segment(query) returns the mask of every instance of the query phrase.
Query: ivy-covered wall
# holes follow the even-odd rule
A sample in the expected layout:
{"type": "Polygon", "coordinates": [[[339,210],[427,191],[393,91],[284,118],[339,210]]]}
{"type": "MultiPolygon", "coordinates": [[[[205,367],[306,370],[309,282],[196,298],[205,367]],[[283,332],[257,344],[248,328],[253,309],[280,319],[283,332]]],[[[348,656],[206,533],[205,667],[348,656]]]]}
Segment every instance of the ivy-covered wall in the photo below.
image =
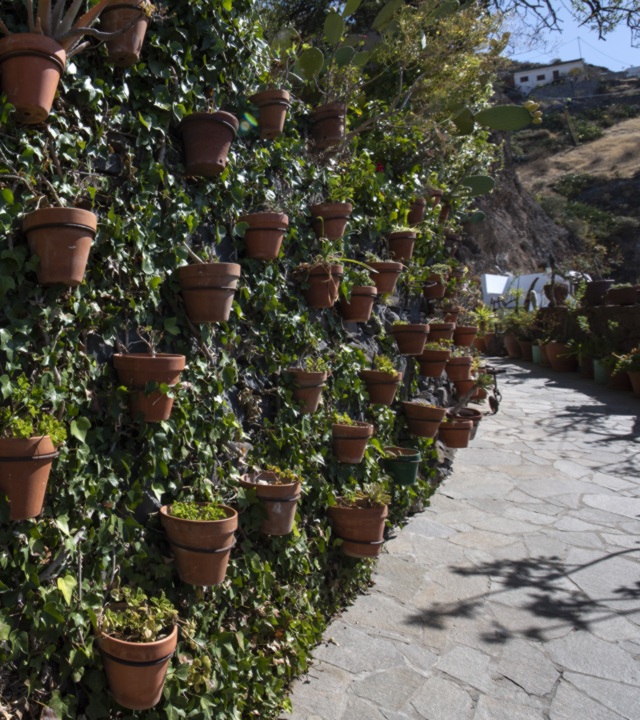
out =
{"type": "MultiPolygon", "coordinates": [[[[370,324],[344,327],[337,310],[310,311],[292,271],[321,251],[309,222],[308,206],[333,190],[352,199],[355,209],[340,254],[362,260],[364,249],[384,253],[384,233],[401,223],[414,195],[430,183],[446,188],[460,173],[483,170],[494,157],[483,132],[457,139],[447,123],[408,130],[399,117],[384,130],[358,135],[341,158],[315,155],[308,145],[309,108],[297,92],[283,136],[272,142],[260,140],[250,100],[269,59],[252,0],[178,0],[156,9],[139,64],[128,70],[112,69],[102,48],[88,50],[69,61],[49,120],[37,126],[17,125],[5,104],[0,131],[0,364],[11,381],[22,372],[46,389],[52,405],[42,408],[67,422],[69,437],[54,463],[43,514],[38,520],[10,523],[8,503],[0,497],[0,696],[10,712],[38,718],[44,704],[63,718],[133,717],[112,702],[93,637],[89,609],[99,610],[116,583],[168,594],[185,623],[160,705],[136,718],[274,718],[286,703],[285,690],[290,678],[304,669],[329,615],[367,584],[371,563],[343,558],[325,517],[332,497],[367,480],[385,479],[378,466],[378,449],[404,436],[404,422],[397,408],[371,407],[357,372],[377,353],[387,353],[406,374],[401,398],[436,389],[417,377],[415,360],[400,357],[387,331],[393,319],[426,317],[427,307],[404,286],[396,302],[378,303],[370,324]],[[161,503],[178,499],[208,499],[217,493],[240,510],[240,527],[225,583],[207,591],[180,584],[156,513],[161,503]],[[83,284],[74,289],[37,284],[35,260],[21,231],[23,215],[45,204],[91,207],[100,221],[83,284]],[[121,343],[134,353],[146,350],[137,333],[143,327],[163,334],[157,349],[187,355],[187,364],[170,421],[148,425],[132,419],[110,359],[121,343]],[[242,276],[229,322],[210,326],[188,322],[175,269],[190,262],[187,244],[198,256],[240,261],[242,276]],[[242,120],[225,172],[214,181],[184,177],[178,123],[188,113],[214,104],[242,120]],[[237,472],[266,463],[290,467],[304,475],[305,483],[293,535],[270,539],[260,535],[261,508],[236,487],[237,472]],[[280,259],[267,263],[246,259],[235,223],[241,214],[274,206],[285,208],[291,220],[280,259]],[[306,356],[323,357],[332,371],[319,413],[301,416],[292,400],[284,370],[306,356]],[[331,414],[336,409],[375,423],[375,437],[361,466],[339,465],[331,450],[331,414]]],[[[417,486],[393,491],[392,521],[399,524],[409,508],[427,499],[439,459],[431,441],[420,441],[425,460],[417,486]]],[[[445,245],[436,207],[421,228],[415,260],[417,268],[442,258],[445,245]]],[[[22,2],[8,2],[2,17],[13,32],[25,28],[22,2]]],[[[375,97],[350,110],[350,124],[384,109],[384,100],[375,97]]],[[[479,101],[487,97],[487,84],[475,77],[472,90],[479,101]]]]}

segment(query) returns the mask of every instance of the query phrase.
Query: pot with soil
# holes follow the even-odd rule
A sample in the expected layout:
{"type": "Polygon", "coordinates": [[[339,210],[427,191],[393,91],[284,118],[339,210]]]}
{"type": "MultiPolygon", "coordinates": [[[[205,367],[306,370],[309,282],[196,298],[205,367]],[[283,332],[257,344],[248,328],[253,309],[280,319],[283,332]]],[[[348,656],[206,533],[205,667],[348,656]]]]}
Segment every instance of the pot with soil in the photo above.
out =
{"type": "Polygon", "coordinates": [[[129,67],[138,62],[149,22],[149,18],[142,9],[142,0],[129,0],[105,8],[100,17],[100,31],[110,33],[116,33],[133,23],[129,30],[111,39],[106,41],[107,54],[111,62],[117,67],[129,67]]]}
{"type": "Polygon", "coordinates": [[[189,318],[193,323],[227,322],[229,318],[237,285],[241,275],[240,265],[235,263],[197,263],[178,268],[178,276],[182,289],[182,295],[189,318]]]}
{"type": "Polygon", "coordinates": [[[472,347],[478,331],[478,326],[459,326],[458,324],[454,330],[454,344],[460,347],[472,347]]]}
{"type": "Polygon", "coordinates": [[[407,422],[409,433],[420,437],[429,438],[434,438],[438,431],[439,426],[445,416],[445,409],[427,404],[414,401],[406,401],[401,403],[407,422]]]}
{"type": "Polygon", "coordinates": [[[257,499],[263,503],[266,514],[261,527],[261,533],[272,536],[282,536],[290,534],[292,530],[298,501],[300,497],[301,482],[299,478],[292,473],[273,469],[243,475],[240,484],[243,488],[255,491],[257,499]]]}
{"type": "Polygon", "coordinates": [[[347,417],[343,420],[337,421],[332,425],[333,445],[334,452],[339,462],[347,464],[358,464],[362,462],[369,438],[373,435],[374,429],[373,425],[366,423],[353,421],[349,419],[349,424],[346,423],[347,417]]]}
{"type": "Polygon", "coordinates": [[[385,447],[382,464],[385,470],[391,477],[394,483],[399,485],[406,486],[412,485],[416,482],[419,465],[422,459],[419,450],[411,448],[393,447],[385,447]]]}
{"type": "Polygon", "coordinates": [[[214,177],[220,175],[226,167],[228,154],[231,144],[235,137],[239,126],[239,120],[230,113],[222,111],[214,112],[197,112],[186,116],[178,127],[183,139],[185,158],[185,175],[195,177],[214,177]]]}
{"type": "Polygon", "coordinates": [[[362,370],[359,374],[360,378],[364,381],[369,398],[371,403],[389,406],[393,404],[397,390],[402,382],[403,373],[399,372],[394,373],[375,370],[362,370]]]}
{"type": "Polygon", "coordinates": [[[147,395],[145,389],[148,383],[153,382],[174,387],[179,383],[181,371],[185,368],[186,360],[185,355],[179,355],[160,353],[154,354],[113,354],[113,363],[118,375],[119,382],[124,385],[132,391],[129,395],[129,407],[132,418],[141,413],[145,422],[159,422],[169,419],[174,399],[160,390],[153,391],[147,395]]]}
{"type": "Polygon", "coordinates": [[[283,131],[288,110],[291,104],[289,92],[279,89],[269,89],[253,95],[250,99],[259,109],[258,122],[260,133],[260,138],[273,140],[280,135],[283,131]]]}
{"type": "Polygon", "coordinates": [[[423,295],[427,300],[441,299],[445,297],[446,289],[446,285],[438,275],[430,275],[423,286],[423,295]]]}
{"type": "Polygon", "coordinates": [[[345,103],[336,102],[323,105],[312,110],[311,117],[311,136],[316,148],[323,150],[339,145],[345,138],[346,107],[345,103]]]}
{"type": "Polygon", "coordinates": [[[406,263],[410,261],[413,255],[417,234],[415,231],[407,230],[400,230],[389,234],[388,241],[389,255],[395,261],[401,263],[406,263]]]}
{"type": "Polygon", "coordinates": [[[40,264],[37,273],[39,283],[45,285],[61,283],[67,286],[74,287],[82,283],[91,246],[97,230],[97,218],[94,213],[80,208],[70,208],[53,207],[40,209],[26,215],[23,221],[23,228],[31,250],[39,259],[40,264]]]}
{"type": "Polygon", "coordinates": [[[474,423],[470,420],[460,420],[449,418],[440,425],[438,433],[439,438],[447,448],[459,449],[468,447],[474,423]]]}
{"type": "Polygon", "coordinates": [[[345,202],[325,202],[310,206],[310,210],[312,217],[312,225],[317,238],[325,237],[331,241],[339,240],[344,235],[348,221],[353,210],[353,204],[345,202]]]}
{"type": "Polygon", "coordinates": [[[429,324],[401,324],[394,324],[391,329],[391,333],[395,340],[398,348],[398,352],[403,355],[421,355],[424,349],[429,331],[429,324]]]}
{"type": "Polygon", "coordinates": [[[437,343],[446,340],[452,341],[455,330],[455,323],[444,322],[440,323],[436,322],[431,322],[429,328],[428,343],[437,343]]]}
{"type": "Polygon", "coordinates": [[[319,264],[300,268],[299,274],[307,286],[303,291],[306,301],[311,308],[320,309],[333,307],[338,299],[339,288],[344,269],[342,264],[321,263],[319,264]]]}
{"type": "Polygon", "coordinates": [[[260,212],[238,217],[238,223],[245,223],[249,226],[245,229],[244,240],[247,258],[269,261],[277,259],[280,251],[284,235],[288,227],[289,220],[287,214],[272,212],[260,212]]]}
{"type": "Polygon", "coordinates": [[[219,584],[224,581],[231,550],[235,545],[235,534],[238,524],[238,513],[228,506],[207,502],[189,502],[163,506],[160,510],[161,523],[166,533],[175,561],[180,578],[184,583],[199,586],[210,586],[219,584]]]}
{"type": "Polygon", "coordinates": [[[503,336],[503,340],[504,344],[507,354],[510,359],[521,359],[521,352],[519,344],[517,337],[514,333],[505,333],[503,336]]]}
{"type": "Polygon", "coordinates": [[[328,375],[327,371],[308,371],[302,368],[288,368],[287,371],[292,377],[294,399],[300,406],[300,411],[304,414],[310,414],[315,413],[319,405],[322,390],[325,386],[328,375]]]}
{"type": "Polygon", "coordinates": [[[447,362],[451,356],[451,350],[442,347],[435,344],[433,348],[425,347],[423,353],[418,357],[420,368],[420,376],[437,378],[441,376],[445,368],[447,362]]]}
{"type": "Polygon", "coordinates": [[[450,381],[457,381],[468,380],[471,375],[472,356],[468,355],[464,356],[450,357],[445,366],[445,371],[450,381]]]}
{"type": "Polygon", "coordinates": [[[377,292],[381,295],[394,293],[397,281],[405,266],[398,262],[367,262],[368,267],[375,271],[372,275],[372,279],[376,286],[377,292]]]}
{"type": "Polygon", "coordinates": [[[577,370],[578,366],[577,357],[567,345],[566,343],[551,341],[546,346],[547,357],[553,371],[562,372],[571,372],[577,370]]]}
{"type": "Polygon", "coordinates": [[[344,298],[340,298],[340,311],[344,320],[350,322],[368,322],[371,316],[375,300],[377,296],[377,288],[374,286],[354,286],[351,290],[351,295],[348,301],[344,298]]]}

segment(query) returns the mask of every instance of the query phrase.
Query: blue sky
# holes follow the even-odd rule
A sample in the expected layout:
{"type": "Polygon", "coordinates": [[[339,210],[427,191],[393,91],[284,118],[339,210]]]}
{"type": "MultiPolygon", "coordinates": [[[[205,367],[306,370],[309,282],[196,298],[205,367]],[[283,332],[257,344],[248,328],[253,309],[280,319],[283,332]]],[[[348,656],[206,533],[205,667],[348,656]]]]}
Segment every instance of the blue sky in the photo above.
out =
{"type": "Polygon", "coordinates": [[[534,45],[532,50],[527,51],[527,43],[512,40],[504,55],[518,61],[544,64],[554,59],[571,60],[581,57],[588,63],[609,68],[615,71],[623,70],[630,66],[640,66],[640,48],[631,48],[631,33],[627,27],[620,27],[608,35],[605,40],[599,40],[597,34],[580,25],[563,9],[559,14],[563,20],[560,32],[549,32],[540,33],[541,42],[534,45]]]}

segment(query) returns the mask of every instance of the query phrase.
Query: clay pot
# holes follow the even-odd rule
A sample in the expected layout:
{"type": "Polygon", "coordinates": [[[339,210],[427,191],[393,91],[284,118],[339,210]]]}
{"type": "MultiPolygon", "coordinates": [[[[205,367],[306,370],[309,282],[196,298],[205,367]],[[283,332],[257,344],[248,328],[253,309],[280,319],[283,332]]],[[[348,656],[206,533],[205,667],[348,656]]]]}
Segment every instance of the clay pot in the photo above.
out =
{"type": "Polygon", "coordinates": [[[311,308],[317,309],[333,307],[338,299],[339,287],[341,279],[343,275],[343,266],[338,264],[330,265],[317,265],[308,269],[308,274],[305,280],[309,287],[304,290],[305,299],[311,308]]]}
{"type": "Polygon", "coordinates": [[[384,469],[391,477],[394,483],[399,485],[406,486],[414,484],[416,480],[420,462],[422,458],[419,450],[410,448],[394,447],[384,447],[385,452],[392,452],[397,456],[393,458],[384,458],[382,462],[384,469]]]}
{"type": "Polygon", "coordinates": [[[278,256],[289,221],[288,216],[282,213],[261,212],[238,217],[238,223],[246,223],[250,226],[245,230],[244,240],[247,257],[260,260],[275,260],[278,256]]]}
{"type": "Polygon", "coordinates": [[[607,291],[605,298],[605,304],[610,305],[622,306],[633,305],[637,303],[638,293],[637,289],[634,285],[629,287],[611,288],[607,291]]]}
{"type": "Polygon", "coordinates": [[[444,191],[439,189],[431,189],[428,193],[429,197],[431,201],[431,207],[435,207],[439,204],[441,204],[444,193],[444,191]]]}
{"type": "Polygon", "coordinates": [[[355,422],[354,425],[344,425],[335,423],[332,425],[333,443],[334,452],[339,462],[347,464],[358,464],[362,462],[368,441],[373,434],[374,430],[373,425],[361,422],[355,422]]]}
{"type": "Polygon", "coordinates": [[[473,342],[473,346],[478,352],[482,353],[486,353],[487,349],[487,344],[485,336],[476,336],[473,342]]]}
{"type": "Polygon", "coordinates": [[[110,60],[116,67],[128,67],[133,65],[139,60],[142,47],[149,22],[149,18],[141,9],[141,0],[130,0],[105,8],[100,15],[100,31],[110,33],[118,32],[129,25],[132,21],[136,20],[135,24],[124,33],[110,40],[106,40],[107,53],[110,60]]]}
{"type": "Polygon", "coordinates": [[[448,323],[457,323],[457,319],[462,309],[460,306],[448,306],[441,309],[444,316],[444,321],[448,323]]]}
{"type": "Polygon", "coordinates": [[[45,120],[50,112],[60,77],[64,71],[66,62],[66,52],[60,44],[47,36],[37,33],[15,33],[0,39],[0,63],[2,92],[6,94],[8,101],[17,108],[14,117],[19,122],[25,124],[36,124],[45,120]]]}
{"type": "Polygon", "coordinates": [[[402,381],[403,374],[400,372],[393,374],[385,372],[373,370],[364,370],[359,373],[359,377],[364,381],[369,398],[371,403],[389,406],[393,403],[397,390],[402,381]]]}
{"type": "Polygon", "coordinates": [[[544,367],[549,367],[551,366],[548,355],[548,347],[549,343],[539,343],[540,353],[540,365],[544,367]]]}
{"type": "Polygon", "coordinates": [[[345,321],[354,322],[368,322],[371,316],[375,300],[377,296],[377,290],[375,286],[354,286],[351,291],[351,296],[349,302],[343,298],[340,299],[340,311],[342,316],[345,321]]]}
{"type": "Polygon", "coordinates": [[[276,478],[276,473],[268,471],[257,472],[259,473],[244,474],[239,484],[246,489],[255,489],[257,499],[263,502],[266,512],[261,528],[262,533],[272,536],[281,536],[288,535],[292,531],[298,501],[300,497],[300,482],[281,484],[272,482],[267,484],[258,482],[262,480],[272,480],[276,478]]]}
{"type": "Polygon", "coordinates": [[[480,423],[483,417],[482,412],[476,409],[465,407],[466,408],[461,408],[455,412],[451,411],[447,411],[447,415],[455,420],[464,420],[471,421],[473,425],[471,432],[470,438],[472,441],[475,437],[480,423]]]}
{"type": "Polygon", "coordinates": [[[24,216],[23,226],[31,251],[38,256],[40,262],[37,274],[39,283],[45,285],[60,283],[72,287],[79,285],[83,280],[90,249],[97,230],[97,216],[89,211],[77,208],[55,208],[42,208],[24,216]]]}
{"type": "Polygon", "coordinates": [[[517,359],[521,358],[521,352],[518,340],[514,333],[505,333],[503,337],[504,346],[510,359],[517,359]]]}
{"type": "Polygon", "coordinates": [[[402,402],[403,409],[407,422],[409,434],[427,438],[433,438],[437,435],[438,428],[444,417],[446,412],[444,408],[432,407],[412,402],[402,402]]]}
{"type": "Polygon", "coordinates": [[[287,371],[292,377],[293,387],[293,396],[295,400],[300,406],[300,411],[304,414],[313,414],[318,408],[322,390],[325,385],[328,374],[327,372],[312,372],[304,370],[300,368],[288,368],[287,371]]]}
{"type": "Polygon", "coordinates": [[[99,632],[97,640],[111,692],[119,705],[132,710],[145,710],[154,707],[161,699],[164,682],[170,659],[176,648],[179,628],[175,624],[170,633],[162,639],[147,643],[124,641],[99,632]]]}
{"type": "Polygon", "coordinates": [[[165,505],[160,510],[161,522],[169,540],[180,578],[185,583],[198,586],[210,586],[219,584],[224,581],[231,550],[235,544],[234,534],[238,525],[238,513],[228,506],[221,506],[226,514],[225,518],[218,520],[188,520],[175,517],[169,514],[170,506],[165,505]]]}
{"type": "Polygon", "coordinates": [[[344,235],[347,223],[353,210],[352,203],[331,203],[327,202],[310,206],[309,209],[312,215],[312,223],[314,231],[318,238],[325,237],[331,241],[339,240],[344,235]]]}
{"type": "Polygon", "coordinates": [[[379,294],[389,294],[395,291],[397,280],[404,268],[402,264],[398,262],[367,262],[368,267],[372,268],[375,272],[371,274],[371,279],[375,284],[379,294]]]}
{"type": "Polygon", "coordinates": [[[392,325],[391,332],[397,344],[399,353],[405,355],[422,355],[429,331],[429,324],[407,324],[405,325],[392,325]]]}
{"type": "Polygon", "coordinates": [[[428,342],[439,342],[443,340],[453,340],[453,337],[455,329],[455,323],[431,323],[429,327],[430,328],[428,338],[428,342]]]}
{"type": "Polygon", "coordinates": [[[438,433],[440,439],[446,447],[459,449],[468,447],[473,426],[472,420],[452,420],[440,425],[438,433]]]}
{"type": "Polygon", "coordinates": [[[569,354],[572,352],[565,343],[553,342],[549,342],[546,347],[548,360],[551,366],[552,370],[560,372],[569,372],[577,370],[578,366],[577,358],[575,354],[569,354]]]}
{"type": "Polygon", "coordinates": [[[446,289],[446,285],[436,279],[429,279],[423,286],[423,294],[425,298],[429,300],[445,298],[446,289]]]}
{"type": "Polygon", "coordinates": [[[583,298],[583,303],[588,306],[594,306],[603,305],[605,296],[607,292],[614,282],[613,280],[599,280],[586,283],[585,292],[583,298]]]}
{"type": "Polygon", "coordinates": [[[159,353],[155,355],[131,353],[133,354],[113,354],[113,364],[118,374],[119,382],[129,388],[135,391],[129,395],[129,402],[130,412],[133,418],[142,413],[145,422],[159,422],[169,419],[174,400],[158,390],[146,395],[144,390],[148,382],[155,382],[172,386],[177,385],[180,379],[180,373],[185,368],[186,360],[185,355],[178,355],[159,353]]]}
{"type": "Polygon", "coordinates": [[[533,362],[532,347],[532,342],[530,341],[519,340],[518,342],[521,354],[521,358],[526,361],[533,362]]]}
{"type": "Polygon", "coordinates": [[[633,390],[634,395],[640,397],[640,371],[631,371],[627,373],[633,390]]]}
{"type": "Polygon", "coordinates": [[[612,389],[628,391],[632,391],[632,384],[628,373],[626,372],[613,373],[611,368],[607,367],[606,369],[607,381],[607,385],[612,389]]]}
{"type": "Polygon", "coordinates": [[[290,95],[288,91],[277,89],[271,89],[253,95],[250,99],[259,109],[259,113],[258,122],[260,130],[260,137],[263,139],[274,139],[282,133],[288,110],[290,106],[290,95]]]}
{"type": "Polygon", "coordinates": [[[312,110],[311,119],[312,123],[311,130],[311,135],[315,145],[318,149],[323,150],[340,144],[345,138],[346,104],[342,103],[330,103],[316,108],[312,110]]]}
{"type": "Polygon", "coordinates": [[[347,556],[357,558],[369,558],[378,556],[384,541],[384,534],[385,520],[388,515],[388,506],[370,508],[359,506],[344,507],[337,505],[327,508],[335,536],[343,540],[342,551],[347,556]]]}
{"type": "Polygon", "coordinates": [[[469,380],[471,373],[471,366],[472,360],[471,356],[465,356],[461,357],[452,357],[446,362],[445,370],[450,381],[469,380]]]}
{"type": "Polygon", "coordinates": [[[407,224],[412,226],[420,223],[424,221],[426,209],[426,199],[422,197],[414,199],[411,204],[407,218],[407,224]]]}
{"type": "Polygon", "coordinates": [[[192,323],[208,323],[228,321],[230,314],[237,285],[241,275],[240,265],[235,263],[197,263],[178,268],[178,276],[182,289],[182,294],[188,316],[192,323]]]}
{"type": "Polygon", "coordinates": [[[441,376],[447,362],[451,356],[451,351],[446,349],[442,350],[431,350],[425,349],[418,359],[419,360],[420,374],[425,377],[430,377],[437,378],[441,376]]]}
{"type": "MultiPolygon", "coordinates": [[[[462,398],[471,390],[472,390],[476,383],[476,379],[468,378],[470,379],[452,381],[455,387],[458,398],[462,398]]],[[[477,393],[474,393],[470,399],[475,399],[477,393]]]]}
{"type": "Polygon", "coordinates": [[[388,234],[388,244],[390,257],[394,260],[401,263],[406,263],[410,261],[413,255],[416,239],[416,232],[412,231],[399,231],[388,234]]]}
{"type": "Polygon", "coordinates": [[[461,347],[472,347],[473,343],[478,331],[478,327],[474,326],[457,326],[454,330],[454,344],[461,347]]]}
{"type": "Polygon", "coordinates": [[[41,513],[48,481],[53,461],[58,454],[49,435],[26,438],[10,438],[0,439],[0,493],[7,494],[10,505],[10,520],[15,521],[37,517],[41,513]]]}
{"type": "Polygon", "coordinates": [[[185,174],[189,176],[206,177],[214,177],[219,175],[226,169],[228,152],[239,127],[238,119],[228,112],[218,111],[213,113],[199,112],[190,114],[183,119],[179,127],[183,139],[185,156],[185,174]]]}

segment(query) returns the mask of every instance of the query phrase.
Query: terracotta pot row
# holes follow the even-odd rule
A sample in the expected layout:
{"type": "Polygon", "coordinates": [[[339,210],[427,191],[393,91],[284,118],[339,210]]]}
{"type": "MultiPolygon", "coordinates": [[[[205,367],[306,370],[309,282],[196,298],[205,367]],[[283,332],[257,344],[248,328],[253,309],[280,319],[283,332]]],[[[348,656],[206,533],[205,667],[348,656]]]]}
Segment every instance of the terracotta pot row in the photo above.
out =
{"type": "Polygon", "coordinates": [[[447,413],[446,409],[408,401],[402,403],[403,408],[407,423],[409,433],[420,437],[434,439],[437,435],[444,445],[451,448],[463,448],[467,447],[474,428],[473,420],[459,414],[449,416],[447,422],[443,422],[447,413]]]}

